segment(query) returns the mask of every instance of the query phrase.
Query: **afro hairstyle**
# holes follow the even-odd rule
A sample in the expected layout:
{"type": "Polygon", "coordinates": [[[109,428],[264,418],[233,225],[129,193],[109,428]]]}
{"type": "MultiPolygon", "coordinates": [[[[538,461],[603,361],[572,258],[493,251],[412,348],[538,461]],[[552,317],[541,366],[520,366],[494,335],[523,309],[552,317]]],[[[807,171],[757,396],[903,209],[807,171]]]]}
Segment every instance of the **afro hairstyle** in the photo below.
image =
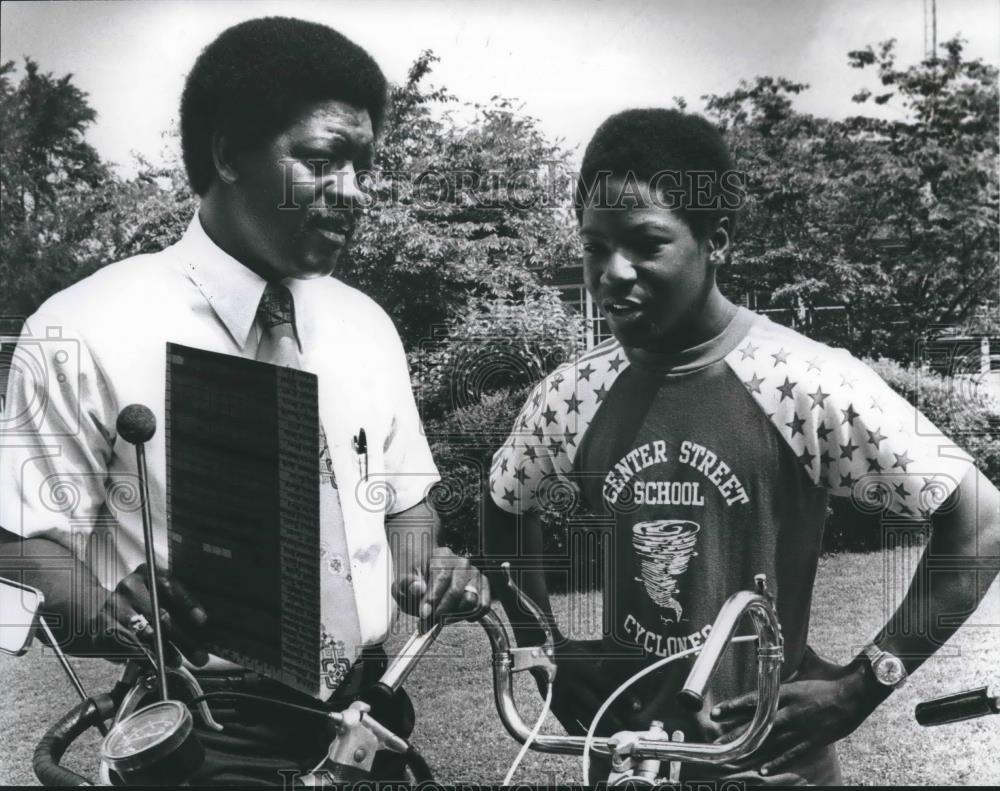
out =
{"type": "Polygon", "coordinates": [[[609,117],[599,127],[586,147],[574,199],[577,218],[581,223],[584,207],[600,193],[600,187],[612,178],[670,187],[666,199],[662,189],[657,190],[657,204],[675,210],[685,221],[696,238],[703,241],[711,234],[722,217],[729,217],[731,236],[735,229],[736,212],[743,200],[742,174],[737,172],[732,158],[721,132],[703,117],[673,109],[650,108],[625,110],[609,117]]]}
{"type": "Polygon", "coordinates": [[[192,190],[199,195],[205,195],[215,174],[211,142],[216,131],[225,135],[238,150],[247,150],[269,141],[292,121],[304,104],[324,100],[339,100],[368,111],[376,134],[382,125],[387,101],[387,84],[384,75],[369,53],[332,28],[316,23],[285,17],[267,17],[244,21],[225,30],[201,52],[187,78],[179,109],[184,163],[192,190]]]}

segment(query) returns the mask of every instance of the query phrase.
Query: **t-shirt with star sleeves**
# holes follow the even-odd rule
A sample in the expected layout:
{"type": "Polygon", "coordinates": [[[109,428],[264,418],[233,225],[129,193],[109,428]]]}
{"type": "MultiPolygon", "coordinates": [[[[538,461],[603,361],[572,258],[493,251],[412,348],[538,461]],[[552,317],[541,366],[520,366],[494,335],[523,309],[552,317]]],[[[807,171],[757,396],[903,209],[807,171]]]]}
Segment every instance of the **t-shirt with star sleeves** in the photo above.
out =
{"type": "MultiPolygon", "coordinates": [[[[506,442],[494,456],[490,477],[491,495],[498,507],[512,514],[564,507],[574,498],[614,526],[604,567],[612,569],[612,584],[605,586],[605,609],[610,608],[610,629],[604,636],[605,665],[622,679],[654,659],[702,645],[724,600],[736,591],[753,587],[755,573],[766,574],[786,639],[783,678],[795,672],[805,652],[812,591],[829,495],[852,498],[858,508],[927,520],[971,468],[970,459],[872,371],[847,352],[825,346],[741,307],[722,334],[651,369],[633,361],[613,338],[556,370],[534,388],[506,442]]],[[[691,665],[687,659],[648,677],[634,691],[647,703],[643,712],[684,730],[688,740],[704,738],[694,720],[674,712],[673,699],[691,665]]],[[[717,701],[755,687],[753,647],[745,643],[728,650],[709,693],[717,701]]],[[[850,636],[859,643],[869,635],[850,636]]]]}

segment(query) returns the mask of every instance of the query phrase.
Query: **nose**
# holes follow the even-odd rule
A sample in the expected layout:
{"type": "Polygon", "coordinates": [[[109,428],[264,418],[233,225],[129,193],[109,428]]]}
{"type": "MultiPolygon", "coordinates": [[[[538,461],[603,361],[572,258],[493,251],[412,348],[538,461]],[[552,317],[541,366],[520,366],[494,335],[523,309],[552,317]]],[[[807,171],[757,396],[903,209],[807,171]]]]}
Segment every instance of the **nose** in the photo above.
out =
{"type": "Polygon", "coordinates": [[[608,258],[607,264],[602,273],[602,280],[609,285],[616,285],[631,282],[636,279],[636,270],[632,262],[624,253],[619,250],[614,250],[608,258]]]}
{"type": "Polygon", "coordinates": [[[344,166],[330,175],[324,189],[324,197],[327,203],[339,208],[347,208],[358,210],[363,206],[367,196],[362,189],[357,172],[352,162],[347,162],[344,166]]]}

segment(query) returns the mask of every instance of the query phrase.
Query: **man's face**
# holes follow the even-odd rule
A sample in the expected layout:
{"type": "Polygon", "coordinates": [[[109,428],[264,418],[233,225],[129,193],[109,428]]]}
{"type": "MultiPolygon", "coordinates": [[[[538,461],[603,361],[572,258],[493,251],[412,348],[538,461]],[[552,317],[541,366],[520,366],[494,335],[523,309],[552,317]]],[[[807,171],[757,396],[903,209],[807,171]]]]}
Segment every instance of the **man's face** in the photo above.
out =
{"type": "Polygon", "coordinates": [[[307,105],[289,126],[267,144],[237,156],[236,163],[237,178],[233,184],[241,233],[254,268],[266,276],[307,278],[331,275],[342,252],[351,239],[364,196],[357,183],[357,174],[372,167],[374,135],[369,112],[339,101],[327,100],[307,105]]]}
{"type": "Polygon", "coordinates": [[[714,284],[714,272],[708,261],[710,246],[697,240],[682,217],[664,206],[664,201],[652,201],[647,187],[641,185],[638,191],[641,200],[630,202],[626,196],[623,207],[614,206],[623,186],[622,180],[611,179],[604,199],[583,210],[581,225],[585,285],[606,319],[615,337],[625,346],[655,352],[670,349],[672,336],[682,336],[691,323],[696,322],[714,284]]]}

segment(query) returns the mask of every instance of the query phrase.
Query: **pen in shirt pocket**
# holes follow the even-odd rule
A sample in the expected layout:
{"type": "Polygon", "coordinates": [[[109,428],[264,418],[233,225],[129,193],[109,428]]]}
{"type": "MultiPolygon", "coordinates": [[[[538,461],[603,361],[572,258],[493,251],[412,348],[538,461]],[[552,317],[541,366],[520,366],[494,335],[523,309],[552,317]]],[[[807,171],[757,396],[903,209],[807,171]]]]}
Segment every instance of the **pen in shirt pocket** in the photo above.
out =
{"type": "Polygon", "coordinates": [[[366,483],[368,480],[368,455],[366,434],[365,430],[362,426],[357,434],[353,437],[352,442],[353,448],[358,457],[359,475],[366,483]]]}

